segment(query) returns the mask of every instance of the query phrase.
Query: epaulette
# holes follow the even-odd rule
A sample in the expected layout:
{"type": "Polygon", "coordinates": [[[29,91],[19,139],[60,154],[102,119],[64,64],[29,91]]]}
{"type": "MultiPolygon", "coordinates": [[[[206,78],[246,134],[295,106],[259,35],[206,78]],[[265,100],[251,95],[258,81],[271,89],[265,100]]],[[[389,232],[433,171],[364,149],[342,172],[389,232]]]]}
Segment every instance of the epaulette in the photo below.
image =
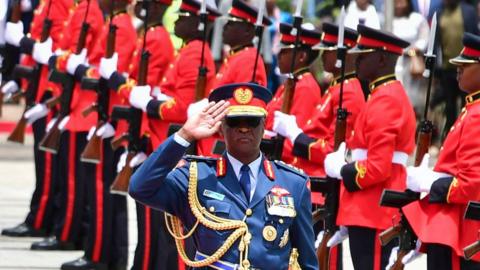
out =
{"type": "Polygon", "coordinates": [[[308,178],[308,176],[304,173],[302,169],[296,167],[290,164],[288,164],[280,160],[274,160],[274,161],[277,166],[286,170],[294,173],[304,178],[308,178]]]}
{"type": "Polygon", "coordinates": [[[217,162],[218,158],[204,156],[190,155],[186,155],[185,154],[184,159],[190,162],[191,161],[203,162],[211,164],[215,164],[217,162]]]}

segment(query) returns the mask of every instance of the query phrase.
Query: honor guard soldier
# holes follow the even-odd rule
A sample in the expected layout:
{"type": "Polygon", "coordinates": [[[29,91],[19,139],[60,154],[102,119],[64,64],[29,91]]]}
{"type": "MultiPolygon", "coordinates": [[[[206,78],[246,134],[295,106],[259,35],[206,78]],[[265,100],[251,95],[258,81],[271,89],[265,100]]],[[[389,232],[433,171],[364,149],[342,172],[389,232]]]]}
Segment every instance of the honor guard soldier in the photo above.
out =
{"type": "MultiPolygon", "coordinates": [[[[232,6],[226,18],[228,21],[225,25],[223,31],[223,42],[231,47],[229,56],[225,58],[218,72],[210,90],[222,85],[227,84],[245,82],[251,82],[257,53],[257,49],[253,45],[253,39],[255,35],[255,24],[258,14],[258,10],[251,6],[240,0],[233,0],[232,6]]],[[[202,140],[197,143],[199,154],[207,156],[216,156],[221,155],[225,147],[223,142],[217,134],[211,138],[202,140]]],[[[259,56],[255,74],[254,82],[263,86],[267,86],[267,78],[265,69],[265,65],[261,56],[259,56]]],[[[206,98],[202,101],[192,104],[190,110],[196,112],[200,112],[207,103],[206,98]]],[[[272,23],[267,16],[263,16],[263,26],[268,26],[272,23]]]]}
{"type": "Polygon", "coordinates": [[[214,90],[209,97],[210,104],[201,112],[191,117],[179,131],[167,139],[142,165],[131,178],[129,193],[132,197],[143,203],[163,210],[170,214],[169,221],[170,230],[175,238],[180,252],[187,265],[204,269],[266,269],[273,267],[280,269],[318,269],[313,246],[313,231],[311,225],[311,204],[308,178],[300,172],[280,162],[273,162],[266,159],[260,151],[260,143],[263,136],[266,112],[266,105],[272,97],[269,91],[263,87],[253,83],[240,83],[222,86],[214,90]],[[186,164],[174,169],[182,158],[189,144],[196,140],[213,135],[217,131],[221,132],[225,138],[227,150],[219,159],[188,156],[186,164]],[[184,256],[182,240],[191,235],[195,239],[197,251],[193,261],[184,256]]]}
{"type": "MultiPolygon", "coordinates": [[[[291,35],[292,25],[282,23],[280,26],[281,39],[280,48],[278,55],[278,63],[281,74],[290,74],[293,60],[295,64],[293,72],[295,83],[295,88],[287,91],[293,91],[293,95],[291,101],[290,116],[299,127],[304,128],[311,120],[309,121],[321,99],[321,90],[314,76],[310,71],[310,66],[318,56],[318,51],[312,50],[312,47],[320,42],[321,33],[314,29],[313,25],[304,24],[300,30],[299,43],[296,49],[295,44],[296,35],[291,35]],[[296,50],[295,60],[292,59],[293,50],[296,50]]],[[[288,116],[280,111],[284,102],[284,93],[286,86],[284,83],[275,93],[273,99],[267,106],[268,115],[266,119],[266,129],[275,131],[279,124],[274,122],[274,116],[288,116]]],[[[295,165],[297,159],[291,154],[292,144],[289,140],[285,140],[281,160],[289,164],[295,165]]]]}
{"type": "MultiPolygon", "coordinates": [[[[148,0],[136,2],[135,13],[137,17],[147,21],[147,30],[143,35],[139,36],[128,71],[128,77],[118,68],[118,61],[117,57],[107,58],[102,58],[99,70],[102,77],[109,80],[109,86],[128,102],[132,91],[137,83],[143,49],[149,53],[148,64],[148,72],[146,76],[147,85],[153,92],[140,96],[140,98],[153,96],[160,99],[166,95],[158,91],[158,87],[167,73],[171,64],[174,60],[174,48],[169,34],[163,24],[164,15],[166,11],[172,4],[172,0],[148,0]]],[[[177,269],[179,265],[174,243],[168,234],[164,221],[163,213],[142,204],[136,202],[137,224],[138,237],[132,269],[177,269]]],[[[141,126],[142,148],[138,154],[126,165],[127,151],[123,154],[117,166],[117,171],[122,171],[124,166],[137,167],[149,155],[154,144],[159,142],[155,134],[149,127],[157,125],[149,122],[159,120],[148,118],[144,112],[141,126]]],[[[137,96],[129,102],[132,106],[142,102],[137,96]]]]}
{"type": "MultiPolygon", "coordinates": [[[[32,250],[42,250],[75,249],[83,243],[83,237],[86,230],[86,225],[83,221],[85,208],[85,190],[87,181],[84,173],[83,164],[80,160],[80,156],[86,143],[86,137],[88,130],[96,121],[96,114],[92,114],[85,119],[82,115],[82,110],[96,100],[96,93],[84,93],[80,88],[80,84],[72,81],[70,104],[64,103],[63,110],[68,111],[68,115],[60,115],[62,119],[52,119],[47,126],[47,137],[52,129],[59,131],[57,149],[51,149],[45,150],[56,153],[59,167],[57,176],[59,186],[57,206],[59,210],[55,226],[54,236],[32,244],[32,250]]],[[[76,3],[74,9],[70,10],[68,20],[64,22],[64,26],[58,48],[64,52],[60,55],[53,54],[50,44],[42,45],[42,56],[48,59],[49,70],[54,69],[61,73],[68,72],[69,76],[62,76],[65,80],[69,80],[77,66],[82,62],[86,62],[87,52],[92,50],[99,36],[103,22],[103,14],[96,0],[83,0],[76,3]],[[82,40],[82,25],[85,21],[89,26],[85,36],[83,49],[78,54],[72,53],[80,48],[76,45],[82,40]]],[[[67,90],[63,87],[62,94],[67,90]]]]}
{"type": "Polygon", "coordinates": [[[352,152],[352,163],[345,163],[345,143],[341,144],[338,151],[328,154],[325,159],[325,171],[328,176],[339,179],[342,183],[342,189],[337,220],[337,225],[347,226],[352,260],[355,269],[384,269],[388,262],[388,258],[394,243],[381,247],[378,234],[391,226],[393,217],[399,214],[397,209],[380,207],[379,203],[383,189],[392,189],[401,191],[405,190],[406,164],[409,154],[413,153],[416,123],[414,111],[411,104],[401,83],[395,78],[394,71],[397,58],[409,44],[405,41],[385,32],[359,25],[358,30],[359,36],[357,46],[348,52],[353,53],[359,53],[356,64],[359,79],[364,79],[370,81],[370,95],[364,107],[360,112],[354,125],[354,133],[350,140],[349,147],[352,152]]]}
{"type": "MultiPolygon", "coordinates": [[[[98,98],[97,107],[104,106],[98,113],[107,115],[101,127],[96,125],[90,128],[87,147],[95,135],[102,141],[95,150],[99,152],[99,160],[93,162],[85,157],[85,149],[82,154],[82,158],[86,176],[87,203],[91,209],[88,213],[90,224],[87,231],[86,241],[84,245],[84,255],[79,259],[62,264],[61,269],[66,270],[99,269],[125,269],[128,261],[128,242],[127,205],[125,196],[110,193],[110,186],[116,176],[116,165],[123,151],[123,147],[113,151],[111,145],[112,138],[115,134],[120,135],[127,131],[124,121],[118,121],[116,130],[107,120],[112,111],[112,107],[116,105],[122,105],[126,103],[117,93],[108,89],[101,89],[98,85],[98,91],[107,91],[108,104],[98,104],[104,102],[98,98]]],[[[81,82],[83,78],[93,77],[98,79],[99,75],[95,66],[99,64],[101,57],[105,55],[107,50],[107,40],[112,29],[111,27],[115,27],[114,35],[115,39],[114,44],[110,44],[112,51],[119,60],[118,70],[126,73],[135,48],[136,32],[130,16],[126,11],[129,0],[103,0],[98,2],[105,14],[110,14],[95,45],[89,54],[89,62],[91,66],[84,64],[79,65],[74,72],[76,80],[81,82]]]]}
{"type": "Polygon", "coordinates": [[[418,192],[427,192],[427,196],[402,208],[402,211],[407,219],[409,224],[422,244],[421,250],[427,254],[427,269],[449,270],[456,269],[467,270],[480,269],[480,255],[478,254],[468,261],[463,256],[463,248],[477,240],[480,224],[474,220],[463,219],[469,201],[478,201],[480,197],[480,148],[476,139],[480,133],[480,37],[466,32],[463,39],[464,47],[459,56],[450,60],[451,63],[457,66],[459,87],[468,94],[466,98],[466,105],[448,134],[444,142],[433,170],[428,168],[429,158],[427,153],[419,167],[409,167],[407,171],[407,189],[418,192]]]}
{"type": "MultiPolygon", "coordinates": [[[[26,56],[21,60],[21,65],[32,67],[36,65],[42,65],[39,77],[37,91],[35,98],[36,105],[31,108],[23,115],[32,126],[34,138],[34,154],[36,183],[30,204],[30,210],[24,222],[14,227],[2,230],[2,235],[13,236],[45,236],[53,232],[55,209],[53,196],[55,188],[55,180],[54,176],[57,169],[54,155],[39,150],[38,145],[45,134],[46,123],[54,117],[54,112],[48,110],[44,103],[54,95],[58,95],[58,89],[55,84],[48,82],[48,68],[41,59],[41,53],[38,48],[41,41],[41,34],[46,18],[51,20],[50,36],[45,42],[52,44],[54,50],[58,47],[64,23],[68,18],[69,12],[73,5],[73,0],[52,0],[41,2],[35,11],[29,35],[23,36],[23,25],[21,21],[15,24],[8,22],[5,35],[10,37],[6,40],[14,41],[14,45],[19,46],[21,51],[26,56]]],[[[14,80],[6,83],[2,89],[3,94],[12,93],[18,90],[18,85],[14,80]]],[[[29,89],[25,85],[22,89],[29,89]]]]}

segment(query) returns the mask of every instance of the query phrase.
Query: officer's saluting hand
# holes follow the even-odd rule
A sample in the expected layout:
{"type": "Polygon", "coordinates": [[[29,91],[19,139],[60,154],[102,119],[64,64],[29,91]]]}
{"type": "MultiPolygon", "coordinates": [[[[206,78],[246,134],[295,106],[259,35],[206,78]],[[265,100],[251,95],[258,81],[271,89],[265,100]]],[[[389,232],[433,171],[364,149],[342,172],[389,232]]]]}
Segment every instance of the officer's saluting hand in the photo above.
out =
{"type": "Polygon", "coordinates": [[[314,236],[311,224],[312,220],[310,194],[308,177],[296,169],[281,162],[267,160],[260,151],[260,144],[264,131],[266,112],[266,105],[272,98],[271,93],[263,87],[253,83],[226,84],[214,90],[209,97],[209,105],[199,113],[192,116],[178,132],[166,140],[141,166],[131,178],[129,193],[133,198],[145,204],[172,214],[167,216],[169,230],[176,240],[179,253],[186,264],[192,267],[207,269],[267,269],[273,266],[278,269],[318,269],[314,248],[314,236]],[[226,144],[226,151],[219,159],[194,156],[186,156],[186,164],[175,169],[191,142],[211,136],[218,132],[224,137],[226,144]],[[190,261],[185,252],[181,241],[190,235],[195,239],[196,253],[194,259],[190,261]]]}

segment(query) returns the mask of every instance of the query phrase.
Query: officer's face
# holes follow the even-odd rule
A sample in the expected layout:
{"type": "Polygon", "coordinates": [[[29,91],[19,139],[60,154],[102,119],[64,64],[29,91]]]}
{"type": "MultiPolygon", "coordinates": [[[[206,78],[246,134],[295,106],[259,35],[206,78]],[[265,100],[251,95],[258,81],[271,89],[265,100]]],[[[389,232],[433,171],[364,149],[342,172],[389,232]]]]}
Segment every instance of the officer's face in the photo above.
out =
{"type": "Polygon", "coordinates": [[[192,15],[188,13],[180,13],[178,18],[176,22],[175,23],[174,29],[175,35],[179,37],[184,40],[191,38],[197,35],[198,24],[199,22],[199,17],[197,16],[192,15]]]}
{"type": "Polygon", "coordinates": [[[381,55],[379,52],[375,51],[374,52],[364,53],[360,53],[357,58],[356,61],[356,68],[357,74],[359,79],[369,81],[375,79],[376,74],[380,64],[381,64],[381,55]]]}
{"type": "Polygon", "coordinates": [[[457,78],[459,85],[460,89],[468,93],[471,93],[478,90],[480,87],[480,64],[466,64],[464,65],[458,66],[457,71],[457,78]]]}
{"type": "MultiPolygon", "coordinates": [[[[282,74],[286,74],[291,72],[291,68],[293,53],[293,49],[291,48],[283,48],[285,49],[281,49],[278,55],[278,64],[280,71],[282,74]]],[[[307,53],[303,50],[298,50],[296,56],[295,65],[295,69],[297,69],[305,66],[308,58],[307,53]]]]}
{"type": "Polygon", "coordinates": [[[264,130],[265,119],[260,117],[227,117],[222,121],[221,133],[224,137],[228,152],[234,156],[239,158],[256,154],[260,151],[260,143],[263,136],[264,130]]]}
{"type": "Polygon", "coordinates": [[[253,28],[249,23],[237,21],[229,21],[225,24],[222,35],[224,43],[231,46],[236,46],[240,44],[243,45],[243,43],[250,42],[253,38],[254,33],[253,28]]]}

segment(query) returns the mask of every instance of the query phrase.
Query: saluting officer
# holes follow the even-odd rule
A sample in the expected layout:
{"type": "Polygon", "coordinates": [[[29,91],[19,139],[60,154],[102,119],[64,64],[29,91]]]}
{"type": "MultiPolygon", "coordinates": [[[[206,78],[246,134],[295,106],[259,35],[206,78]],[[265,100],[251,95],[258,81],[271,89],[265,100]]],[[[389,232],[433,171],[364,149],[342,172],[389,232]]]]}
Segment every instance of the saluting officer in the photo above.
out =
{"type": "Polygon", "coordinates": [[[345,144],[343,143],[336,152],[328,154],[325,159],[325,172],[329,177],[341,179],[343,189],[341,193],[337,225],[347,226],[352,260],[355,269],[384,269],[388,262],[388,258],[394,243],[381,247],[378,234],[391,226],[393,217],[399,214],[397,209],[380,207],[379,203],[383,189],[392,189],[401,191],[405,190],[406,163],[415,146],[415,133],[416,123],[414,111],[402,84],[395,78],[394,71],[397,59],[409,43],[391,34],[360,25],[358,29],[359,36],[357,46],[348,52],[359,53],[356,64],[359,79],[364,79],[370,82],[370,95],[368,101],[357,117],[354,127],[354,133],[349,144],[349,148],[352,152],[352,162],[346,164],[345,159],[345,144]]]}
{"type": "Polygon", "coordinates": [[[466,98],[466,105],[455,123],[451,128],[444,142],[433,170],[428,168],[429,156],[425,156],[420,167],[409,167],[407,173],[407,187],[413,191],[429,193],[427,197],[403,207],[402,210],[410,225],[424,247],[422,251],[427,253],[427,269],[445,270],[456,269],[469,270],[480,269],[480,253],[468,261],[463,258],[463,248],[477,240],[480,224],[472,220],[463,219],[465,210],[469,201],[478,201],[480,197],[480,148],[476,139],[480,133],[480,37],[466,32],[463,39],[464,47],[459,56],[450,60],[451,63],[457,66],[459,87],[468,94],[466,98]]]}
{"type": "Polygon", "coordinates": [[[193,234],[197,250],[195,261],[187,261],[188,265],[197,267],[223,269],[266,269],[273,267],[280,269],[294,268],[299,266],[303,269],[318,269],[314,251],[310,195],[308,178],[297,170],[278,162],[268,161],[262,154],[259,149],[264,129],[267,102],[271,100],[271,93],[263,87],[249,82],[222,86],[214,90],[209,97],[210,104],[199,113],[189,118],[183,127],[160,146],[142,165],[132,177],[129,191],[131,196],[141,202],[163,210],[175,216],[171,218],[169,224],[182,254],[181,234],[193,234]],[[219,130],[225,138],[227,150],[219,159],[195,157],[187,158],[187,164],[173,170],[184,154],[191,142],[212,135],[219,130]],[[185,225],[186,231],[182,230],[185,225]]]}

